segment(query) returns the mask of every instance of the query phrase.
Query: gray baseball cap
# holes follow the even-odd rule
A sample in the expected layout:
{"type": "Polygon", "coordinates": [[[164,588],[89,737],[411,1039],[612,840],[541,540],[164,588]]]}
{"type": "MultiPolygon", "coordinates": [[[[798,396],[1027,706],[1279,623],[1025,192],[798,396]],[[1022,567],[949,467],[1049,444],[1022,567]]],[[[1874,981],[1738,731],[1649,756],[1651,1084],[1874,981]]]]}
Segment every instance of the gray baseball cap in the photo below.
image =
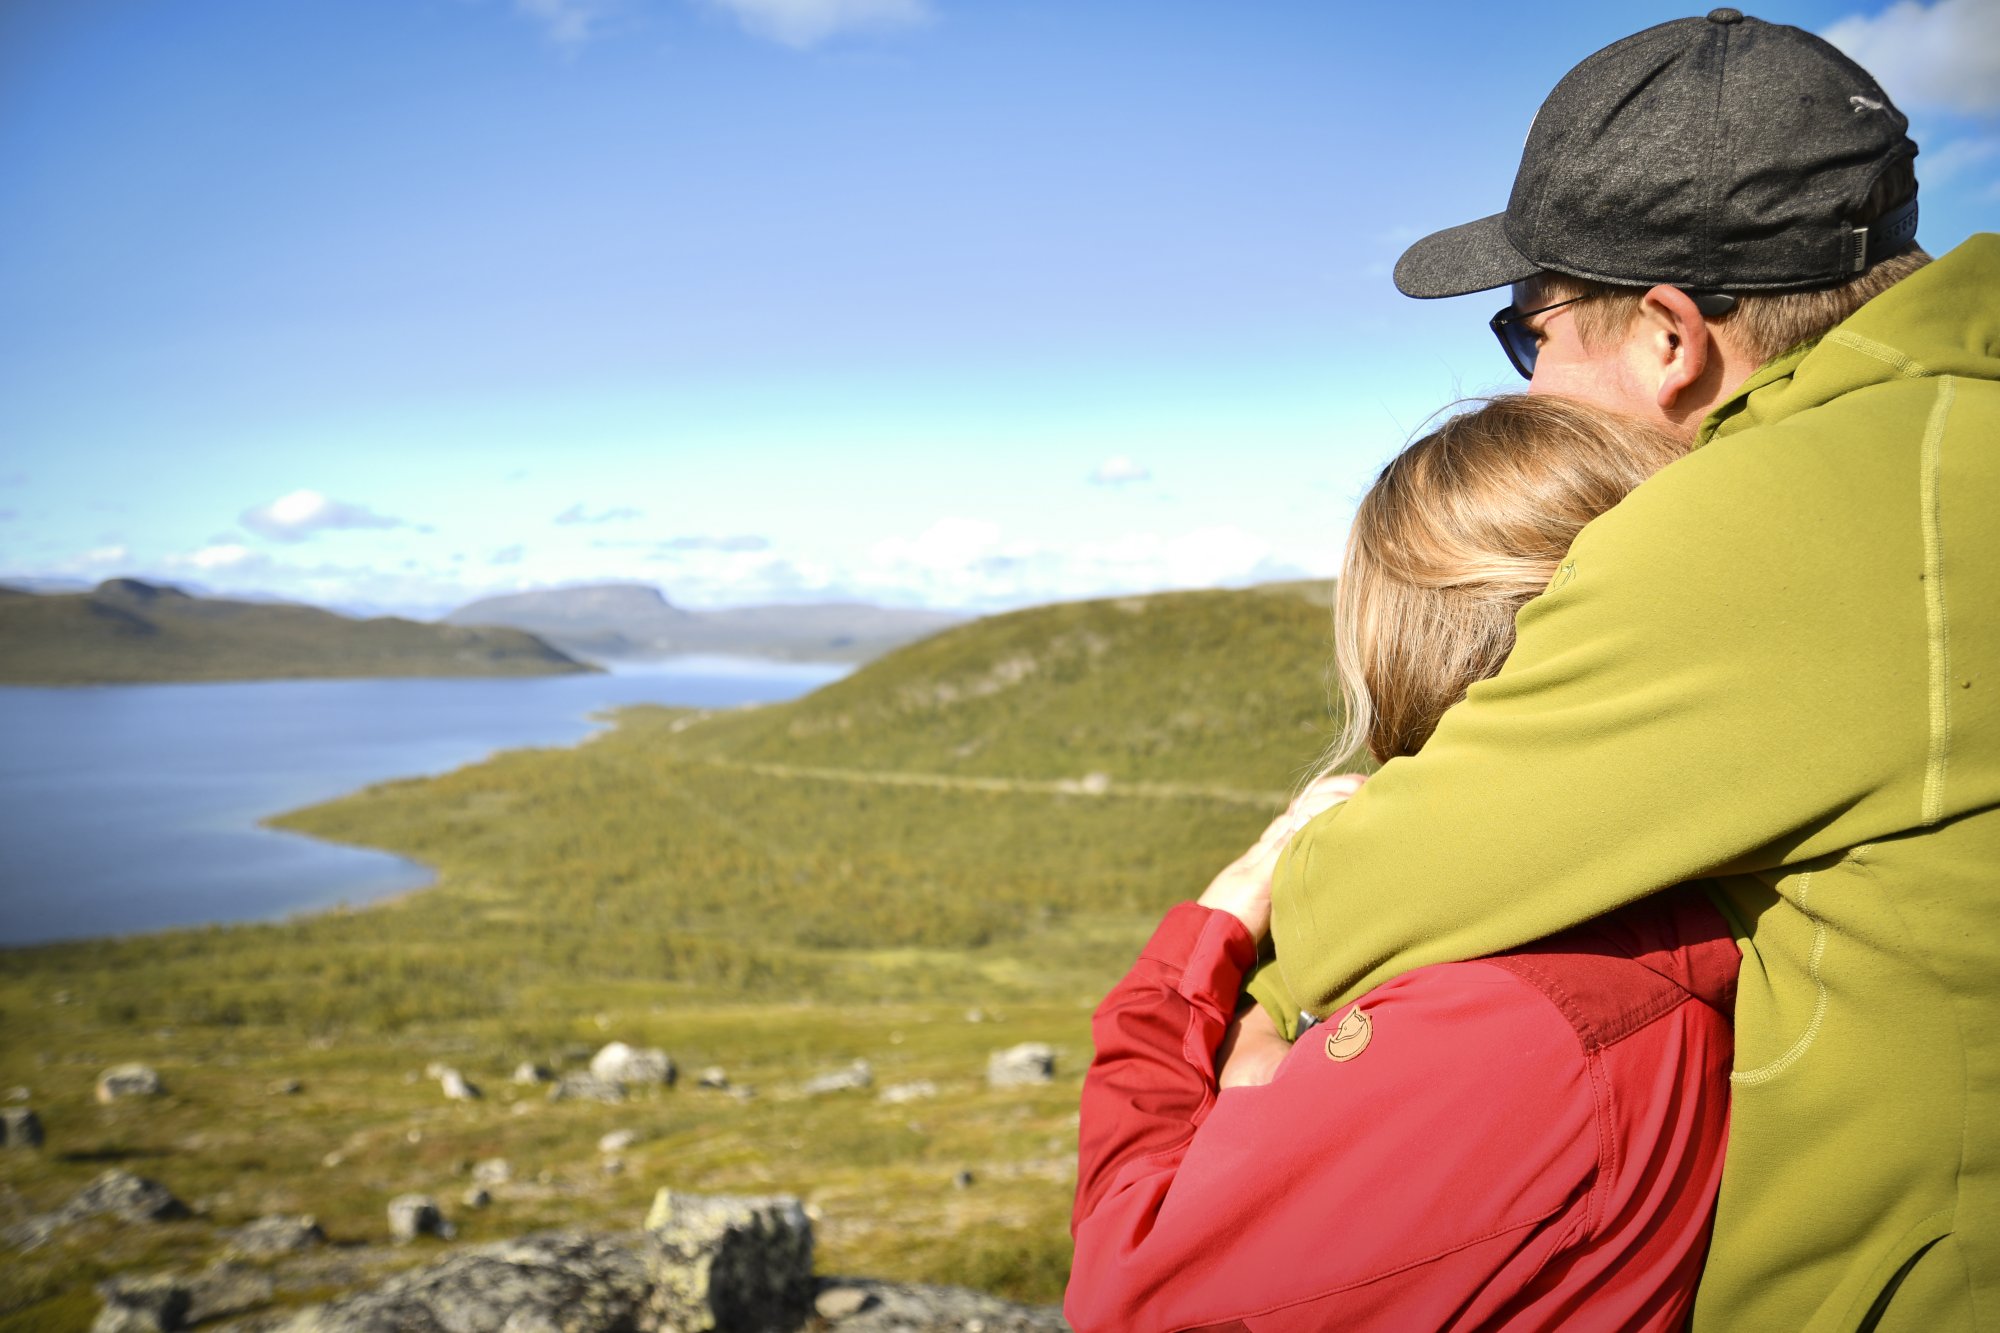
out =
{"type": "Polygon", "coordinates": [[[1547,270],[1613,283],[1745,292],[1808,289],[1842,282],[1915,239],[1915,193],[1866,227],[1854,221],[1880,177],[1917,154],[1904,116],[1865,70],[1813,33],[1719,8],[1704,17],[1673,20],[1618,41],[1577,64],[1546,99],[1531,126],[1507,211],[1431,235],[1407,249],[1394,270],[1397,288],[1415,298],[1449,297],[1504,286],[1547,270]]]}

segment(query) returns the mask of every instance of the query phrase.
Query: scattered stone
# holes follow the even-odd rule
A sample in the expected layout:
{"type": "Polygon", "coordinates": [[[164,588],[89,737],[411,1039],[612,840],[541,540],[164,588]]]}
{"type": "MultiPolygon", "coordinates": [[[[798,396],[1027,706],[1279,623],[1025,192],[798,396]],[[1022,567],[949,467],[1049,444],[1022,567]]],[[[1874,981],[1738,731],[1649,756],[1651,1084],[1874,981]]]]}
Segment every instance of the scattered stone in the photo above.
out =
{"type": "Polygon", "coordinates": [[[566,1073],[550,1087],[547,1099],[551,1102],[570,1100],[584,1100],[615,1104],[625,1101],[624,1084],[606,1080],[589,1073],[566,1073]]]}
{"type": "Polygon", "coordinates": [[[816,1076],[804,1085],[803,1092],[807,1095],[819,1095],[833,1092],[865,1089],[873,1084],[872,1068],[866,1059],[857,1059],[845,1069],[816,1076]]]}
{"type": "Polygon", "coordinates": [[[322,1168],[333,1169],[343,1164],[346,1156],[341,1152],[336,1150],[327,1152],[322,1158],[321,1162],[322,1168]]]}
{"type": "Polygon", "coordinates": [[[705,1089],[726,1090],[730,1087],[730,1082],[724,1067],[714,1065],[703,1068],[698,1079],[698,1086],[705,1089]]]}
{"type": "Polygon", "coordinates": [[[432,1081],[440,1081],[446,1073],[451,1071],[452,1067],[440,1061],[429,1061],[423,1069],[423,1078],[432,1081]]]}
{"type": "Polygon", "coordinates": [[[444,1218],[435,1200],[430,1195],[408,1194],[397,1197],[389,1203],[387,1211],[391,1235],[399,1243],[408,1243],[424,1235],[435,1235],[449,1240],[456,1230],[444,1218]]]}
{"type": "Polygon", "coordinates": [[[475,1085],[466,1080],[458,1070],[447,1068],[438,1076],[443,1092],[447,1099],[462,1101],[480,1100],[482,1096],[481,1090],[475,1085]]]}
{"type": "Polygon", "coordinates": [[[303,1092],[304,1086],[301,1080],[294,1078],[287,1078],[274,1081],[269,1085],[267,1090],[271,1095],[286,1096],[297,1095],[303,1092]]]}
{"type": "Polygon", "coordinates": [[[962,1169],[955,1173],[953,1180],[954,1187],[961,1190],[970,1188],[976,1181],[974,1173],[968,1169],[962,1169]]]}
{"type": "Polygon", "coordinates": [[[658,1048],[638,1049],[621,1042],[612,1042],[597,1052],[590,1062],[590,1073],[601,1080],[633,1086],[663,1085],[671,1088],[677,1080],[678,1072],[676,1065],[666,1052],[658,1048]]]}
{"type": "Polygon", "coordinates": [[[902,1104],[934,1097],[939,1093],[936,1084],[929,1080],[917,1080],[911,1082],[896,1084],[885,1087],[878,1096],[878,1100],[891,1104],[902,1104]]]}
{"type": "Polygon", "coordinates": [[[405,1132],[405,1141],[411,1145],[415,1145],[421,1143],[423,1139],[423,1134],[420,1129],[412,1128],[405,1132]]]}
{"type": "Polygon", "coordinates": [[[875,1297],[863,1287],[846,1285],[830,1285],[822,1288],[814,1300],[814,1310],[821,1318],[834,1322],[850,1318],[877,1303],[875,1297]]]}
{"type": "Polygon", "coordinates": [[[294,1253],[325,1244],[327,1236],[312,1215],[272,1215],[259,1218],[233,1231],[225,1251],[226,1256],[250,1259],[262,1259],[294,1253]]]}
{"type": "Polygon", "coordinates": [[[469,1248],[368,1290],[302,1312],[278,1327],[284,1333],[443,1333],[447,1331],[504,1330],[510,1333],[611,1333],[655,1326],[644,1321],[650,1283],[644,1253],[649,1244],[637,1236],[555,1232],[469,1248]]]}
{"type": "Polygon", "coordinates": [[[173,1274],[140,1277],[116,1277],[100,1283],[96,1289],[104,1303],[91,1329],[91,1333],[172,1333],[186,1327],[191,1298],[188,1288],[173,1274]]]}
{"type": "Polygon", "coordinates": [[[54,1212],[31,1217],[0,1233],[0,1239],[20,1249],[31,1250],[45,1244],[61,1230],[94,1217],[108,1215],[133,1224],[172,1220],[189,1216],[187,1207],[161,1184],[117,1170],[107,1170],[54,1212]]]}
{"type": "Polygon", "coordinates": [[[8,1089],[6,1099],[13,1102],[25,1102],[31,1099],[32,1094],[29,1088],[25,1086],[15,1086],[8,1089]]]}
{"type": "Polygon", "coordinates": [[[757,1197],[699,1196],[659,1191],[645,1225],[659,1248],[647,1256],[652,1288],[647,1304],[657,1325],[687,1333],[708,1333],[712,1330],[795,1329],[813,1307],[813,1227],[798,1199],[787,1196],[757,1197]]]}
{"type": "Polygon", "coordinates": [[[16,1149],[40,1149],[45,1143],[44,1128],[35,1110],[25,1107],[10,1107],[0,1111],[0,1146],[16,1149]]]}
{"type": "Polygon", "coordinates": [[[1055,1051],[1045,1043],[1027,1042],[992,1054],[988,1061],[988,1084],[995,1088],[1047,1083],[1053,1080],[1055,1064],[1055,1051]]]}
{"type": "Polygon", "coordinates": [[[185,1318],[190,1326],[252,1310],[269,1302],[275,1292],[275,1283],[271,1276],[222,1261],[183,1280],[190,1299],[185,1318]]]}
{"type": "Polygon", "coordinates": [[[965,1017],[966,1022],[975,1024],[987,1021],[987,1015],[983,1009],[975,1006],[967,1010],[965,1017]]]}
{"type": "Polygon", "coordinates": [[[613,1157],[603,1159],[601,1166],[603,1174],[610,1176],[622,1175],[626,1169],[626,1164],[622,1159],[613,1157]]]}
{"type": "Polygon", "coordinates": [[[864,1279],[822,1278],[822,1290],[853,1291],[867,1298],[856,1313],[844,1316],[823,1315],[843,1333],[1068,1333],[1069,1327],[1058,1308],[1018,1305],[989,1295],[962,1288],[893,1283],[864,1279]]]}
{"type": "Polygon", "coordinates": [[[138,1063],[128,1063],[111,1067],[100,1074],[94,1093],[98,1102],[107,1104],[123,1098],[160,1096],[164,1091],[164,1086],[158,1073],[152,1067],[138,1063]]]}
{"type": "Polygon", "coordinates": [[[637,1142],[638,1136],[634,1130],[623,1129],[604,1134],[597,1143],[599,1152],[605,1154],[615,1154],[623,1151],[637,1142]]]}
{"type": "Polygon", "coordinates": [[[492,1186],[508,1184],[512,1179],[512,1172],[509,1160],[502,1158],[483,1159],[473,1165],[471,1173],[474,1184],[492,1186]]]}
{"type": "Polygon", "coordinates": [[[467,1189],[462,1197],[463,1206],[471,1210],[482,1210],[490,1206],[493,1200],[491,1192],[483,1185],[474,1185],[467,1189]]]}
{"type": "Polygon", "coordinates": [[[547,1067],[533,1062],[524,1061],[517,1065],[512,1075],[512,1083],[519,1085],[539,1085],[553,1080],[553,1074],[547,1067]]]}

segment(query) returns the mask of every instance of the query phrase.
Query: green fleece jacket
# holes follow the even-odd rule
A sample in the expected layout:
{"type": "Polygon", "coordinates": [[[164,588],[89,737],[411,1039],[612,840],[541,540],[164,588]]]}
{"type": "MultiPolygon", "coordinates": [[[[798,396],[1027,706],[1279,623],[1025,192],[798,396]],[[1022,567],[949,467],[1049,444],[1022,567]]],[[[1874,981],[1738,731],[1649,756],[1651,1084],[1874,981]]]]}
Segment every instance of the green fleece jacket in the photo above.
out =
{"type": "Polygon", "coordinates": [[[2000,415],[2000,235],[1980,235],[1895,286],[1815,344],[1764,366],[1704,423],[1697,447],[1581,532],[1550,589],[1518,614],[1518,643],[1504,669],[1448,712],[1420,755],[1388,763],[1357,796],[1310,824],[1279,864],[1273,895],[1277,966],[1292,997],[1320,1013],[1412,968],[1518,946],[1684,880],[1712,879],[1743,943],[1732,1123],[1715,1233],[1694,1322],[1702,1330],[2000,1329],[2000,415]]]}

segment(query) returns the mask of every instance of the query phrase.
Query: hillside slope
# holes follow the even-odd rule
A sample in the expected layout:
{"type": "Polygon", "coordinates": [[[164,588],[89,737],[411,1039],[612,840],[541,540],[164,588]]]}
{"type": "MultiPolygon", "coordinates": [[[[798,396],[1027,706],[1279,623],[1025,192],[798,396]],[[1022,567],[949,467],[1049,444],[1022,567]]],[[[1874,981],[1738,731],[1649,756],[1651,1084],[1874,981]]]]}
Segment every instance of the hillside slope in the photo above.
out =
{"type": "Polygon", "coordinates": [[[196,598],[170,587],[117,578],[87,593],[42,595],[0,589],[0,684],[72,684],[336,677],[549,675],[592,670],[523,631],[430,625],[394,618],[355,620],[313,607],[196,598]]]}

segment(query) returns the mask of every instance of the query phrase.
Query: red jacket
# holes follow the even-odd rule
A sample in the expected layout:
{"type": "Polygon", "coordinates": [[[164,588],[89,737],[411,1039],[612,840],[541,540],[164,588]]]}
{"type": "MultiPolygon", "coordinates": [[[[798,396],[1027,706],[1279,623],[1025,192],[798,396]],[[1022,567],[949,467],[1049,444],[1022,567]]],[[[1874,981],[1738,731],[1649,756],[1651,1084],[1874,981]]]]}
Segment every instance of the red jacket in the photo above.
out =
{"type": "Polygon", "coordinates": [[[1213,1059],[1255,948],[1236,918],[1189,903],[1173,909],[1093,1019],[1097,1052],[1083,1089],[1074,1261],[1064,1312],[1078,1330],[1183,1330],[1679,1329],[1685,1322],[1709,1235],[1726,1131],[1734,985],[1740,957],[1721,917],[1697,891],[1681,889],[1646,900],[1533,946],[1487,959],[1427,967],[1393,979],[1303,1035],[1268,1086],[1217,1092],[1213,1059]]]}

